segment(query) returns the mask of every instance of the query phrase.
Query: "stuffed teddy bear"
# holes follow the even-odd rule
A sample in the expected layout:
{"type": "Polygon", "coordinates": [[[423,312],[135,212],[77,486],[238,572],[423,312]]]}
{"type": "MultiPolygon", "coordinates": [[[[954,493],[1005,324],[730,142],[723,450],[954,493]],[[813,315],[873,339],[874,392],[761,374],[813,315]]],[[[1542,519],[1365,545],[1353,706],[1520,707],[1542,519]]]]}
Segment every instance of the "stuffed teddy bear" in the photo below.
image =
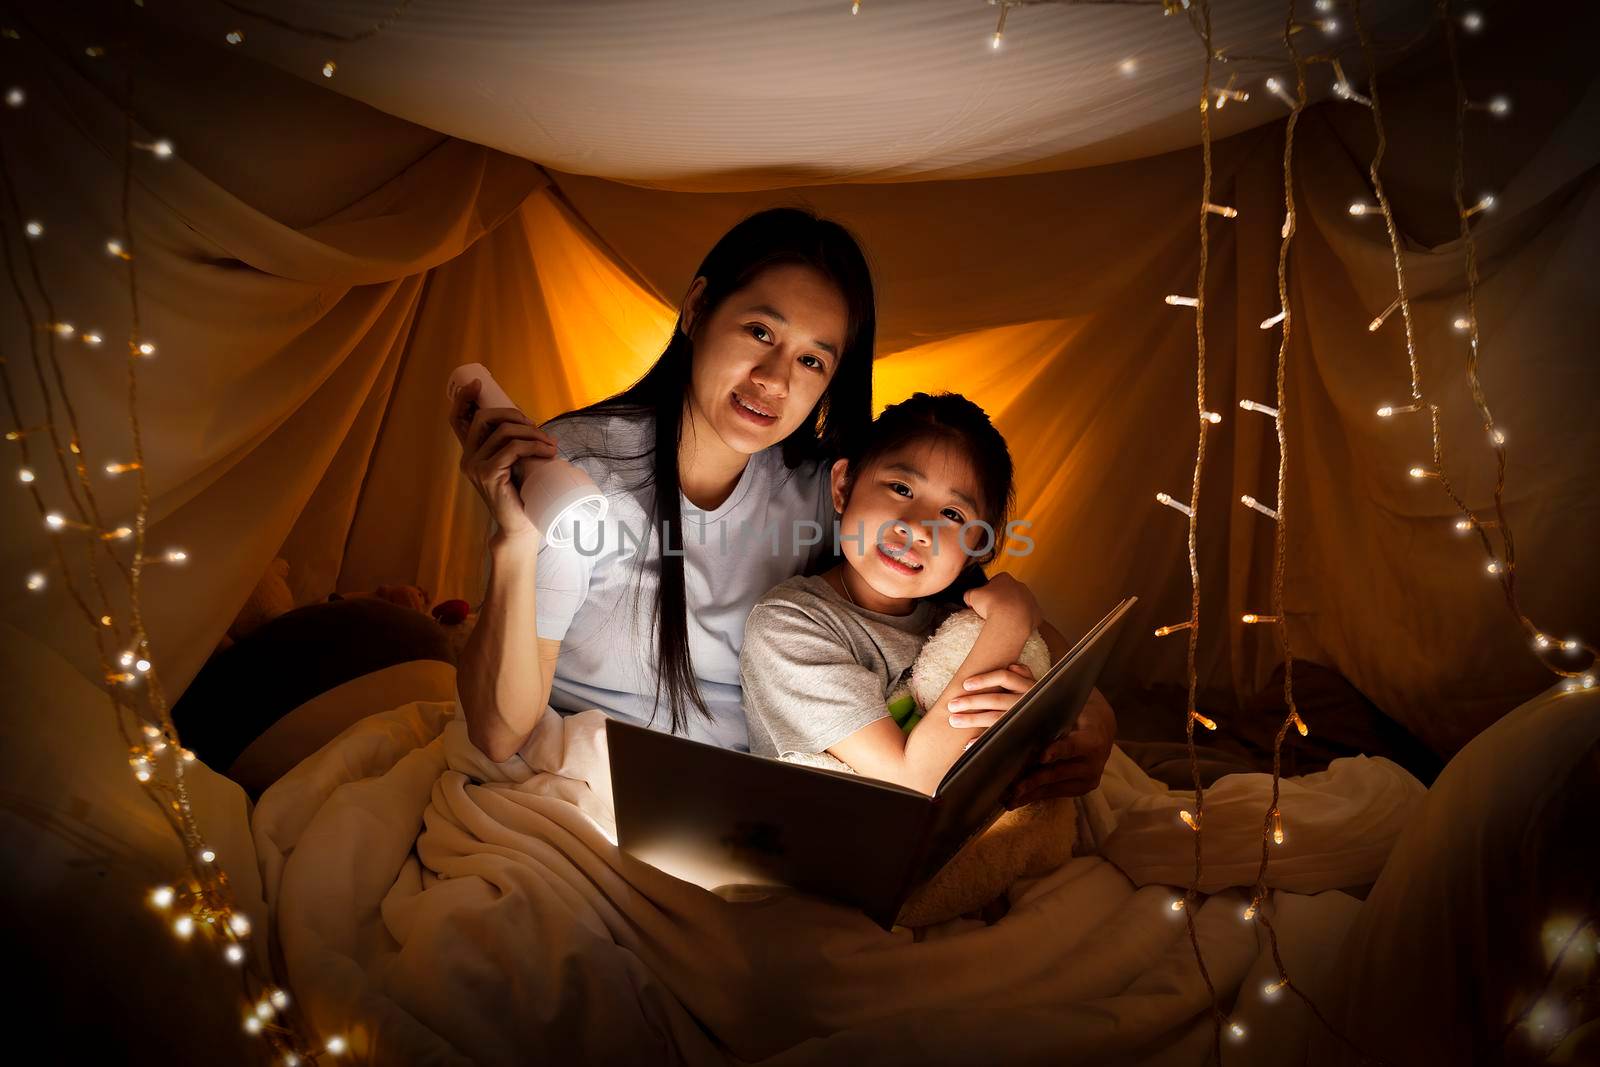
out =
{"type": "Polygon", "coordinates": [[[290,564],[282,558],[274,558],[219,642],[216,651],[226,649],[272,619],[289,611],[294,607],[293,596],[287,582],[290,564]]]}
{"type": "MultiPolygon", "coordinates": [[[[898,925],[919,928],[967,914],[996,901],[1018,878],[1039,876],[1059,866],[1071,856],[1077,837],[1077,804],[1073,798],[1055,798],[1031,803],[1004,813],[984,832],[971,840],[931,879],[909,898],[896,920],[898,925]]],[[[890,712],[908,733],[941,695],[976,641],[984,621],[972,609],[963,609],[950,615],[926,642],[913,665],[909,685],[896,690],[890,697],[890,712]]],[[[1031,633],[1017,661],[1028,667],[1035,679],[1042,677],[1052,664],[1048,649],[1038,631],[1031,633]]]]}

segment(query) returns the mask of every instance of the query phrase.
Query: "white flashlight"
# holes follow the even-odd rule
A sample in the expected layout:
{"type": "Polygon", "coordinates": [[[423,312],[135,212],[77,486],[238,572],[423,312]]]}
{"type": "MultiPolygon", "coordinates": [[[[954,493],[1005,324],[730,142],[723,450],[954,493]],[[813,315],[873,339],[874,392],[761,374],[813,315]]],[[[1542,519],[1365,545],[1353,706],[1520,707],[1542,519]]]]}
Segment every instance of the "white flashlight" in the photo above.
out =
{"type": "MultiPolygon", "coordinates": [[[[513,479],[519,486],[525,512],[549,543],[563,547],[570,544],[579,524],[603,521],[608,509],[608,501],[588,475],[559,456],[549,458],[527,457],[519,461],[513,472],[513,479]]],[[[455,368],[447,382],[447,399],[453,402],[458,392],[473,381],[480,382],[476,407],[518,407],[482,364],[472,363],[455,368]]]]}

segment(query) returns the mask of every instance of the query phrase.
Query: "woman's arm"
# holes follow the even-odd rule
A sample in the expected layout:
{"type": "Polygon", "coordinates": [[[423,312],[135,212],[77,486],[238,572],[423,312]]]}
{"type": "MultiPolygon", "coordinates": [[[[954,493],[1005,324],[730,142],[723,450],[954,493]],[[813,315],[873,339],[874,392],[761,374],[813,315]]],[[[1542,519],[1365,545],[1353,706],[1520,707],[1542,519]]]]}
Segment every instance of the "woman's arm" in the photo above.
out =
{"type": "Polygon", "coordinates": [[[457,690],[471,741],[493,761],[502,762],[519,751],[539,721],[548,702],[561,641],[537,638],[535,576],[540,536],[536,531],[532,536],[496,534],[490,541],[491,571],[487,593],[477,621],[460,654],[457,675],[457,690]]]}
{"type": "Polygon", "coordinates": [[[498,532],[490,540],[491,570],[488,590],[477,621],[458,659],[457,692],[471,741],[491,759],[501,763],[517,751],[531,734],[548,700],[559,643],[538,640],[535,604],[535,566],[543,535],[526,514],[513,470],[520,462],[547,460],[556,454],[556,440],[515,407],[479,407],[482,380],[474,380],[456,393],[447,420],[461,447],[460,471],[484,501],[498,532]]]}
{"type": "Polygon", "coordinates": [[[863,775],[893,782],[931,795],[968,743],[983,731],[951,725],[948,705],[951,699],[968,693],[964,680],[985,672],[1001,670],[1016,661],[1037,620],[1037,606],[1026,587],[1003,573],[967,595],[968,602],[985,620],[977,640],[931,709],[907,737],[889,717],[872,723],[827,750],[863,775]]]}

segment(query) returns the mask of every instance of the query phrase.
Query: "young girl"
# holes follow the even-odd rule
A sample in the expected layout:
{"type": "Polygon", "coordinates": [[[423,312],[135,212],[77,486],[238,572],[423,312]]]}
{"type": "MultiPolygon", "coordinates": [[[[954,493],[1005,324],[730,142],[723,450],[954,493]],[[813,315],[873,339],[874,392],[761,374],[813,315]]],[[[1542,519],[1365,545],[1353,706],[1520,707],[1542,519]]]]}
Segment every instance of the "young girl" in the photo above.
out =
{"type": "Polygon", "coordinates": [[[857,454],[835,461],[830,472],[833,506],[840,512],[839,543],[844,561],[817,575],[792,577],[775,586],[756,604],[746,624],[741,670],[750,752],[891,781],[930,794],[979,729],[950,726],[951,701],[970,691],[963,682],[987,683],[985,672],[1015,671],[1031,684],[1032,678],[1016,660],[1028,636],[1041,621],[1038,605],[1027,587],[1004,573],[985,583],[981,565],[995,556],[1003,542],[1013,493],[1013,466],[1005,441],[979,406],[959,395],[918,393],[882,412],[857,454]],[[978,639],[938,701],[907,735],[886,710],[885,698],[906,677],[925,639],[964,601],[985,620],[978,639]]]}

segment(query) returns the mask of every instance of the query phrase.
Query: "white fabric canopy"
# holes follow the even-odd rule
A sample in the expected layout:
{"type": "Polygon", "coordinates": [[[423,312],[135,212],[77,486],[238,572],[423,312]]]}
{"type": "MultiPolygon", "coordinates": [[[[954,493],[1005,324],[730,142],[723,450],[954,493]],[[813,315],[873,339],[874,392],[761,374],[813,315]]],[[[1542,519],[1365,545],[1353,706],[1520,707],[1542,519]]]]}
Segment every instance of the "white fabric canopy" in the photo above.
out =
{"type": "MultiPolygon", "coordinates": [[[[684,190],[742,190],[832,183],[949,179],[1058,170],[1145,157],[1196,143],[1195,101],[1204,51],[1186,16],[1164,17],[1159,3],[1031,3],[1009,8],[1002,48],[991,47],[999,9],[983,0],[864,0],[855,17],[847,0],[743,0],[737,3],[672,4],[651,0],[507,3],[502,0],[301,0],[269,6],[294,31],[209,0],[170,0],[151,11],[177,29],[219,42],[232,30],[244,33],[238,49],[392,115],[571,173],[684,190]],[[394,14],[379,32],[347,44],[323,39],[317,33],[351,37],[367,33],[394,14]],[[334,77],[320,73],[332,58],[334,77]]],[[[1218,86],[1235,71],[1252,96],[1213,113],[1218,138],[1283,118],[1287,107],[1262,86],[1269,71],[1294,82],[1282,42],[1286,5],[1280,0],[1215,0],[1213,43],[1235,61],[1213,65],[1218,86]]],[[[1321,13],[1304,0],[1297,43],[1307,53],[1347,44],[1350,76],[1361,68],[1353,23],[1346,12],[1321,13]]],[[[1431,16],[1426,5],[1367,0],[1366,17],[1386,44],[1404,43],[1431,16]]],[[[1327,96],[1333,75],[1321,65],[1308,80],[1313,99],[1327,96]]]]}

